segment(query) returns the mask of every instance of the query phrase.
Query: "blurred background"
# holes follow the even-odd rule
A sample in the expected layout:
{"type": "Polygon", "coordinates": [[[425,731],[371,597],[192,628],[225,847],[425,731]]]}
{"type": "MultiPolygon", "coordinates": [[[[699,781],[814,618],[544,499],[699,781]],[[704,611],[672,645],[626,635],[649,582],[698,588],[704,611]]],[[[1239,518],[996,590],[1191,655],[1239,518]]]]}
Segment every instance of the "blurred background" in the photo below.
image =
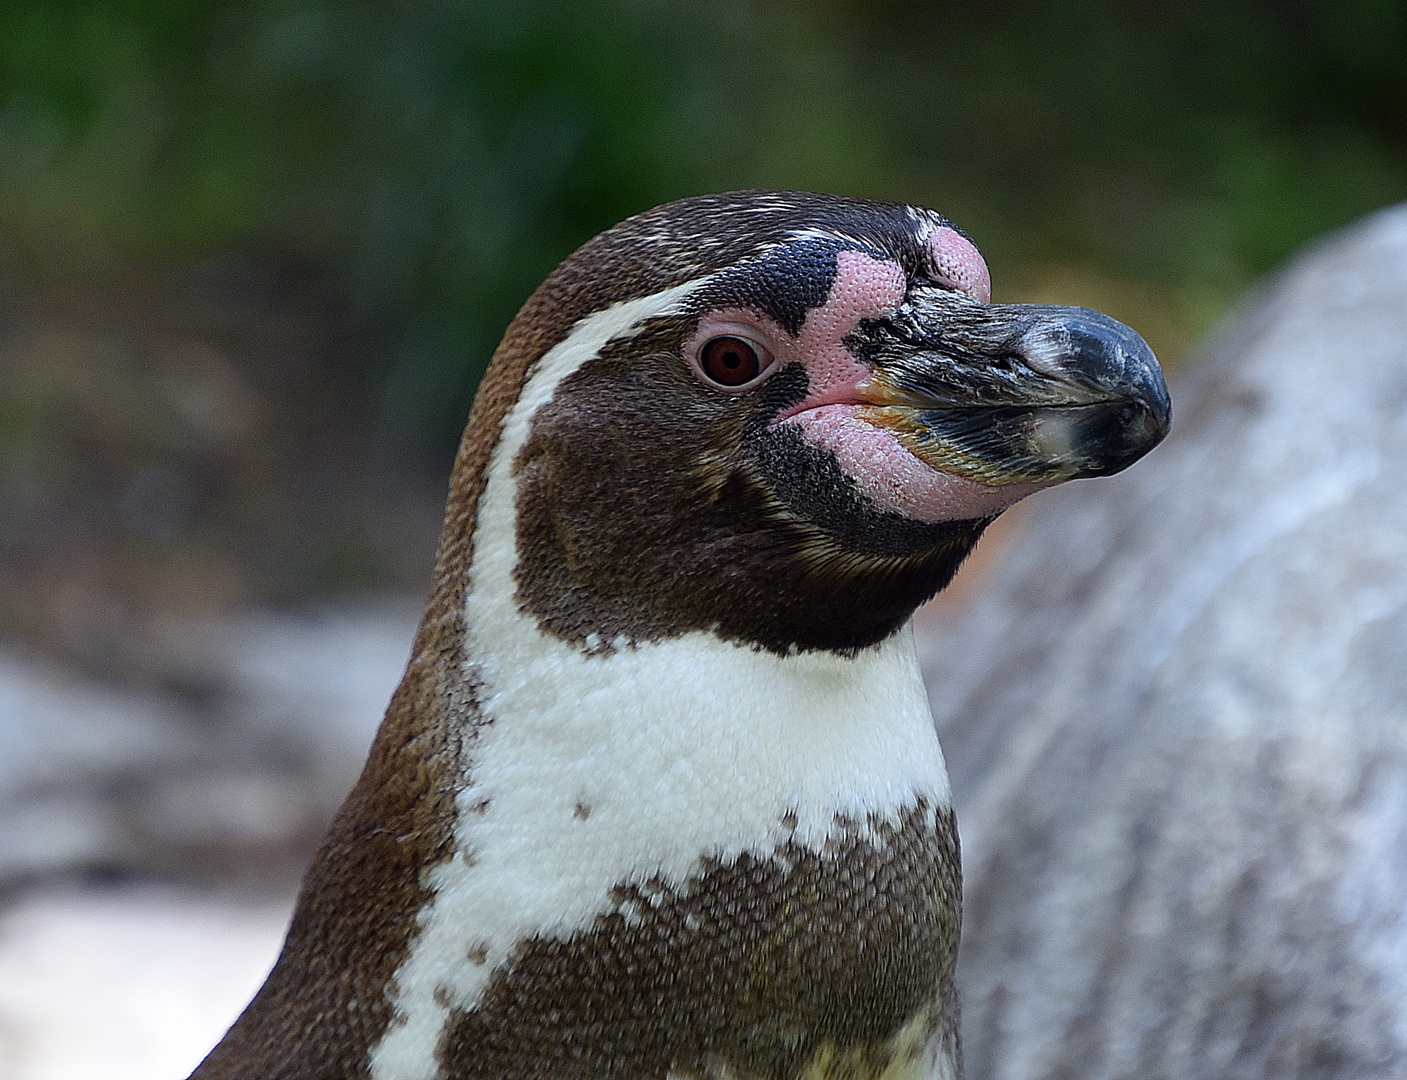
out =
{"type": "MultiPolygon", "coordinates": [[[[651,205],[699,192],[758,187],[810,189],[928,204],[964,227],[989,259],[997,299],[1087,304],[1132,324],[1172,369],[1251,283],[1312,237],[1407,196],[1407,9],[1401,0],[1224,0],[1212,6],[1137,0],[918,2],[312,2],[308,0],[8,0],[0,9],[0,880],[11,926],[1,961],[0,1076],[87,1075],[44,1006],[100,979],[66,975],[54,957],[158,925],[169,942],[181,918],[208,919],[276,945],[292,881],[357,765],[405,656],[432,562],[450,461],[481,371],[516,308],[558,261],[598,230],[651,205]],[[115,907],[114,887],[196,889],[115,907]],[[62,912],[94,912],[107,928],[93,940],[62,912]]],[[[114,1023],[105,1077],[147,1053],[133,1075],[148,1075],[167,1045],[130,1019],[114,1023]]],[[[170,1076],[195,1063],[188,1049],[171,1051],[170,1076]]]]}

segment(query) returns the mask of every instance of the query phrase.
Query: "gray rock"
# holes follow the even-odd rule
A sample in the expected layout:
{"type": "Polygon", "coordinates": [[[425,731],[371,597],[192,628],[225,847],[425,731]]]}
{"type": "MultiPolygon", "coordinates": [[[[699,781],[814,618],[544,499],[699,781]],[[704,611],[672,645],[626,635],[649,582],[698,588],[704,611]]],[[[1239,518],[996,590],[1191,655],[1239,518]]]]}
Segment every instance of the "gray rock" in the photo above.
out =
{"type": "Polygon", "coordinates": [[[984,595],[926,637],[926,669],[957,796],[967,887],[960,975],[969,1080],[1058,1078],[1373,1077],[1407,1076],[1407,350],[1407,206],[1379,213],[1301,256],[1248,303],[1177,392],[1173,435],[1145,461],[1113,480],[1069,486],[1038,497],[984,595]]]}
{"type": "Polygon", "coordinates": [[[78,870],[200,879],[252,872],[258,875],[292,874],[300,869],[362,765],[368,746],[405,664],[420,605],[417,599],[331,608],[302,615],[250,612],[172,631],[173,644],[199,664],[203,693],[195,698],[103,684],[61,667],[0,647],[0,888],[78,870]]]}

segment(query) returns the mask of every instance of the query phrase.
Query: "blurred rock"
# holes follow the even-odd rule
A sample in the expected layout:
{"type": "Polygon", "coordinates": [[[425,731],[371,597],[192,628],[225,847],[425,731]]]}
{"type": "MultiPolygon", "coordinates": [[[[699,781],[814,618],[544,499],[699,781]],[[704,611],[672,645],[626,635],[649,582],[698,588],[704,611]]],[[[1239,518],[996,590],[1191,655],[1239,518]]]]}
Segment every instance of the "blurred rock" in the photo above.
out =
{"type": "Polygon", "coordinates": [[[195,880],[247,873],[296,875],[356,775],[407,657],[421,602],[410,598],[323,609],[303,615],[251,613],[183,626],[178,654],[199,665],[200,695],[121,689],[9,650],[0,651],[0,887],[76,871],[195,880]]]}
{"type": "Polygon", "coordinates": [[[1052,491],[1036,500],[985,594],[926,638],[926,669],[957,796],[968,893],[960,971],[969,1080],[1142,1077],[1382,1077],[1407,1075],[1407,488],[1407,206],[1380,213],[1304,254],[1245,305],[1176,396],[1174,431],[1167,444],[1121,477],[1052,491]]]}

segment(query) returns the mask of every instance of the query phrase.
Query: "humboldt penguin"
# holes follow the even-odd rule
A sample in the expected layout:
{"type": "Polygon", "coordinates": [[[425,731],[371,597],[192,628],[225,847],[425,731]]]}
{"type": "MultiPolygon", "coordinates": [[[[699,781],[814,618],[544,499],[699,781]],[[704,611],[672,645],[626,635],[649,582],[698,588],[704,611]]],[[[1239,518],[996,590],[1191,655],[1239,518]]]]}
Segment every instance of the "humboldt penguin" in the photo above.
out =
{"type": "Polygon", "coordinates": [[[902,1080],[961,1076],[954,970],[961,914],[959,848],[945,769],[916,661],[909,616],[948,581],[991,519],[1024,495],[1059,481],[1118,472],[1159,442],[1170,422],[1168,394],[1152,352],[1134,331],[1089,309],[991,304],[988,269],[969,237],[940,215],[917,207],[812,194],[749,192],[689,198],[639,214],[590,240],[548,277],[510,325],[478,392],[454,469],[431,595],[407,669],[358,779],[306,876],[283,950],[262,989],[193,1076],[250,1080],[902,1080]]]}

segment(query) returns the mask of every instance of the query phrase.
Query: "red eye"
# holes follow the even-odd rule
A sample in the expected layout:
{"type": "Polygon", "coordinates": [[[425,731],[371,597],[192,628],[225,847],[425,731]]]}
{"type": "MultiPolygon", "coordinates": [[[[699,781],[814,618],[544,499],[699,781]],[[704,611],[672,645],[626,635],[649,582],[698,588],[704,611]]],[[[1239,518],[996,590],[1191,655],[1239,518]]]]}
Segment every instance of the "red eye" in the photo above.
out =
{"type": "Polygon", "coordinates": [[[761,371],[762,363],[754,346],[740,337],[722,336],[709,340],[700,351],[700,366],[706,377],[717,384],[730,387],[740,386],[753,380],[761,371]]]}

